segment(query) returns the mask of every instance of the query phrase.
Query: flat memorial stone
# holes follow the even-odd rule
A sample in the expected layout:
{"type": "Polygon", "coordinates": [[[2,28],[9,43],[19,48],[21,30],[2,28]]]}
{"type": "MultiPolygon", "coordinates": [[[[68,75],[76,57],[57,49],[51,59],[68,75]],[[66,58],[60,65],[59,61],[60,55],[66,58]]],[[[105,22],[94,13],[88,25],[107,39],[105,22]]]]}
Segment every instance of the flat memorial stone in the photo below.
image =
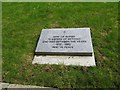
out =
{"type": "Polygon", "coordinates": [[[41,33],[41,35],[38,41],[37,47],[35,51],[35,54],[38,55],[52,55],[50,54],[57,55],[76,55],[91,56],[93,52],[92,43],[91,39],[90,28],[66,28],[62,29],[43,29],[41,33]]]}
{"type": "Polygon", "coordinates": [[[35,52],[35,55],[33,59],[32,64],[36,64],[34,63],[41,64],[57,64],[72,65],[89,66],[96,66],[95,61],[93,49],[91,37],[90,28],[58,28],[54,29],[43,29],[42,31],[39,39],[37,45],[35,52]]]}

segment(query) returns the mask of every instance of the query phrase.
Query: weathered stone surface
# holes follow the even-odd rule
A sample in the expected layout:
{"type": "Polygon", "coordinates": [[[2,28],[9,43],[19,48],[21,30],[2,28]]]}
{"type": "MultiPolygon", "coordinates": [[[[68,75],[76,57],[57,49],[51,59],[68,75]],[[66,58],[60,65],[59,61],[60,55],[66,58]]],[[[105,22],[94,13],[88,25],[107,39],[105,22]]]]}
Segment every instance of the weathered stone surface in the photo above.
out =
{"type": "Polygon", "coordinates": [[[58,89],[50,87],[37,86],[29,85],[25,85],[15,84],[5,83],[1,83],[1,89],[0,90],[2,89],[3,90],[22,90],[20,89],[25,90],[39,90],[43,89],[54,90],[58,90],[58,89]]]}
{"type": "Polygon", "coordinates": [[[75,65],[80,66],[78,65],[83,66],[89,66],[87,67],[92,66],[96,66],[95,61],[94,54],[93,52],[92,56],[50,56],[52,55],[42,56],[44,55],[36,56],[35,54],[32,64],[38,63],[36,64],[55,64],[70,65],[75,65]]]}
{"type": "Polygon", "coordinates": [[[38,55],[52,55],[50,54],[57,55],[80,55],[87,56],[85,55],[92,56],[93,50],[92,43],[91,39],[90,28],[65,28],[63,29],[43,29],[41,33],[40,37],[38,41],[37,47],[35,51],[35,54],[38,55]]]}

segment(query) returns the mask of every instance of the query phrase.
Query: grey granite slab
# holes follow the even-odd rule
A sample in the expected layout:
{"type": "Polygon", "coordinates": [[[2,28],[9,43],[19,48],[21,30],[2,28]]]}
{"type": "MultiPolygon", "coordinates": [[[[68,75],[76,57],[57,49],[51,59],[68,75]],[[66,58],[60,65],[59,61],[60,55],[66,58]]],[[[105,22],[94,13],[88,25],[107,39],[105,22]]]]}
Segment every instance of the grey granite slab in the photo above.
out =
{"type": "Polygon", "coordinates": [[[50,54],[57,55],[80,55],[87,56],[85,55],[91,56],[93,52],[92,42],[91,37],[90,28],[66,28],[60,29],[62,28],[57,28],[55,29],[43,29],[42,31],[39,39],[38,42],[35,52],[36,55],[52,55],[50,54]]]}

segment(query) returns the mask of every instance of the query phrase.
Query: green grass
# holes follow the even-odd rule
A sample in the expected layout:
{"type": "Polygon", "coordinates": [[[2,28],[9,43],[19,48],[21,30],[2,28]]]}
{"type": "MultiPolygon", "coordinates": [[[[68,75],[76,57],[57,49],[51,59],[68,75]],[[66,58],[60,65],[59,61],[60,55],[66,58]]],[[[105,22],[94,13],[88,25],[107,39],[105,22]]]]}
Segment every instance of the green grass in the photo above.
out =
{"type": "Polygon", "coordinates": [[[26,84],[55,87],[60,88],[115,88],[120,88],[120,63],[118,57],[118,3],[43,3],[39,3],[3,3],[2,16],[2,34],[3,40],[2,44],[3,50],[2,49],[3,54],[2,59],[3,57],[3,64],[2,73],[3,81],[9,83],[26,84]],[[45,28],[79,28],[82,27],[91,27],[92,38],[97,66],[95,67],[68,66],[60,65],[32,65],[32,58],[33,58],[37,40],[42,29],[45,28]]]}

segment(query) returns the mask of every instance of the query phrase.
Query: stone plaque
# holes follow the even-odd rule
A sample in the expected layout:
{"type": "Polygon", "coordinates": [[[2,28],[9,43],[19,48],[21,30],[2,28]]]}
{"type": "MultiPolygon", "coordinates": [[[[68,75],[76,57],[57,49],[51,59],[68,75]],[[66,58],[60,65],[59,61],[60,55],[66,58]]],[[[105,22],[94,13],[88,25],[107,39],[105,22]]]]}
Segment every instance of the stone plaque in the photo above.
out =
{"type": "Polygon", "coordinates": [[[35,52],[36,55],[80,55],[84,56],[89,55],[87,56],[92,56],[93,50],[91,38],[90,28],[64,28],[62,29],[43,29],[42,31],[39,39],[38,42],[35,52]]]}

